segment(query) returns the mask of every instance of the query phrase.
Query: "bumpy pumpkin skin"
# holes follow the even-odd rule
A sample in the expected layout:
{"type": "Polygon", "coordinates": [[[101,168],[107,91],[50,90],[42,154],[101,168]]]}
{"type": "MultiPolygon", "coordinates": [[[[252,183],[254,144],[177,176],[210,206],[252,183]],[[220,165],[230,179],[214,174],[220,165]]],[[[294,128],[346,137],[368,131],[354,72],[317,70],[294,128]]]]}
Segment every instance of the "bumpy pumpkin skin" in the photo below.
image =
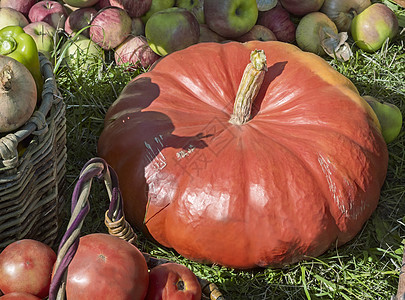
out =
{"type": "Polygon", "coordinates": [[[332,68],[322,59],[315,55],[303,52],[293,45],[279,42],[254,42],[242,44],[232,42],[224,44],[210,43],[198,44],[165,57],[150,71],[139,76],[129,83],[107,113],[98,146],[99,155],[107,160],[118,173],[124,200],[126,216],[131,223],[149,234],[162,245],[173,248],[185,257],[202,262],[212,262],[235,268],[250,268],[256,266],[270,266],[277,267],[322,254],[332,246],[345,244],[356,235],[375,209],[386,174],[388,154],[376,116],[351,82],[332,68]],[[262,49],[266,52],[268,69],[262,87],[254,104],[252,118],[248,123],[240,126],[229,123],[238,86],[250,54],[253,49],[262,49]]]}

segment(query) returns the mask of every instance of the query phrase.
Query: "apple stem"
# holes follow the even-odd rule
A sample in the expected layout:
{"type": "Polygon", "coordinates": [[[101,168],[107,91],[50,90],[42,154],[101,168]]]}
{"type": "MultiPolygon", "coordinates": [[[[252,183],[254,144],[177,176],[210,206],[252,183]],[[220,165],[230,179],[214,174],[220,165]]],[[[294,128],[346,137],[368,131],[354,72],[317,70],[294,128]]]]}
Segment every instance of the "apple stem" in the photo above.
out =
{"type": "Polygon", "coordinates": [[[4,66],[0,72],[0,92],[3,93],[8,92],[10,89],[11,91],[11,85],[12,87],[11,80],[13,75],[13,71],[10,65],[8,64],[4,66]]]}
{"type": "Polygon", "coordinates": [[[350,16],[351,14],[351,19],[352,19],[357,16],[357,11],[353,8],[352,7],[349,11],[350,16]]]}
{"type": "Polygon", "coordinates": [[[263,50],[255,50],[251,52],[250,59],[251,62],[247,65],[245,69],[238,89],[234,104],[233,112],[229,121],[231,124],[238,125],[242,125],[249,121],[251,116],[252,105],[258,93],[263,82],[265,73],[267,70],[267,63],[265,54],[263,50]]]}

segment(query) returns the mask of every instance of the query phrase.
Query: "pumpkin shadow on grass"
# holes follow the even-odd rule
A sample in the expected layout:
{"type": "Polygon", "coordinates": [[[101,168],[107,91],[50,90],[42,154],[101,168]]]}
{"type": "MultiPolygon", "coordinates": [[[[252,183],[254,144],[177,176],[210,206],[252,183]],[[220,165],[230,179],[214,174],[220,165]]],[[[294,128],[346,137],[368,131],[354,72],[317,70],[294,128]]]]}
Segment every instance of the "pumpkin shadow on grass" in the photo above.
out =
{"type": "MultiPolygon", "coordinates": [[[[127,195],[129,201],[136,203],[136,212],[126,213],[129,217],[128,220],[150,238],[152,238],[145,225],[149,221],[160,212],[170,205],[170,202],[162,196],[161,192],[157,193],[153,188],[154,184],[157,180],[166,180],[164,170],[168,163],[176,163],[176,157],[165,157],[163,150],[167,148],[179,149],[176,155],[186,156],[196,149],[208,148],[208,144],[203,140],[209,137],[201,132],[188,136],[181,136],[173,133],[176,129],[171,118],[163,112],[159,111],[155,111],[150,108],[152,104],[160,95],[160,87],[147,76],[137,79],[127,86],[123,94],[127,95],[114,105],[117,110],[125,113],[112,122],[123,122],[126,125],[120,125],[132,138],[130,150],[138,153],[136,163],[124,168],[136,168],[136,172],[130,171],[132,174],[136,174],[136,178],[133,176],[134,186],[130,187],[127,183],[123,191],[124,202],[127,195]],[[148,218],[146,218],[151,200],[157,203],[154,207],[153,211],[149,211],[148,218]],[[147,183],[152,179],[154,181],[147,183]],[[134,190],[139,192],[133,193],[134,190]],[[158,196],[159,200],[155,200],[158,196]]],[[[129,205],[133,210],[134,205],[129,205]]],[[[168,183],[164,181],[163,185],[168,183]]]]}

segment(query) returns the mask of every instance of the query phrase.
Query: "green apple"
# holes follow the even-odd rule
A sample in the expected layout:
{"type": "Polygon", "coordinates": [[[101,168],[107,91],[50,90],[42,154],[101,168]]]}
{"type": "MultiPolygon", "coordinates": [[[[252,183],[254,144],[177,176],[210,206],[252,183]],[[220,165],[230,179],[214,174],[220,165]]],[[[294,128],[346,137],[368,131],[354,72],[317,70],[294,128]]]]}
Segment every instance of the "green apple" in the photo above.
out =
{"type": "Polygon", "coordinates": [[[64,59],[64,61],[68,64],[83,63],[83,67],[88,67],[90,64],[97,63],[105,57],[104,50],[100,46],[90,39],[82,35],[76,35],[65,43],[62,52],[64,59]],[[84,62],[82,61],[84,58],[84,62]]]}
{"type": "Polygon", "coordinates": [[[148,43],[153,51],[160,56],[164,56],[175,51],[183,49],[198,42],[200,33],[199,24],[194,15],[187,9],[177,7],[173,7],[155,13],[150,17],[145,26],[145,35],[148,43]]]}
{"type": "Polygon", "coordinates": [[[63,2],[73,7],[78,7],[76,8],[83,7],[90,7],[94,5],[100,1],[98,0],[63,0],[63,2]]]}
{"type": "Polygon", "coordinates": [[[142,16],[141,17],[141,18],[145,25],[146,23],[151,16],[155,13],[162,10],[173,7],[175,4],[175,0],[152,0],[151,6],[149,10],[142,16]]]}
{"type": "Polygon", "coordinates": [[[297,26],[296,31],[296,41],[300,49],[310,52],[314,53],[321,56],[326,54],[326,53],[322,46],[322,41],[324,37],[324,34],[328,33],[331,35],[337,35],[338,31],[336,26],[334,22],[325,14],[320,12],[311,12],[302,17],[297,26]]]}
{"type": "Polygon", "coordinates": [[[54,46],[57,42],[57,38],[56,29],[48,23],[42,21],[33,22],[26,25],[23,29],[26,33],[33,37],[33,38],[36,43],[38,51],[42,53],[51,61],[51,57],[54,49],[54,46]]]}
{"type": "Polygon", "coordinates": [[[239,37],[251,30],[256,23],[258,16],[258,9],[256,0],[204,0],[204,9],[205,21],[209,28],[221,36],[232,39],[239,37]]]}
{"type": "Polygon", "coordinates": [[[204,24],[205,22],[204,12],[203,8],[204,4],[204,0],[176,0],[176,5],[177,7],[181,7],[187,9],[193,13],[196,17],[198,21],[200,24],[204,24]]]}
{"type": "Polygon", "coordinates": [[[398,19],[392,10],[382,3],[375,3],[368,7],[359,14],[353,18],[351,25],[351,34],[357,46],[361,49],[371,53],[379,50],[387,39],[393,39],[397,34],[399,30],[398,19]]]}
{"type": "Polygon", "coordinates": [[[0,7],[0,29],[1,29],[7,26],[13,25],[17,25],[22,27],[27,26],[29,22],[27,18],[20,12],[14,9],[7,7],[0,7]]]}
{"type": "Polygon", "coordinates": [[[381,126],[383,136],[386,142],[389,143],[396,139],[400,132],[402,127],[402,114],[399,108],[393,104],[387,102],[381,101],[371,96],[362,96],[372,108],[375,113],[376,114],[381,126]]]}

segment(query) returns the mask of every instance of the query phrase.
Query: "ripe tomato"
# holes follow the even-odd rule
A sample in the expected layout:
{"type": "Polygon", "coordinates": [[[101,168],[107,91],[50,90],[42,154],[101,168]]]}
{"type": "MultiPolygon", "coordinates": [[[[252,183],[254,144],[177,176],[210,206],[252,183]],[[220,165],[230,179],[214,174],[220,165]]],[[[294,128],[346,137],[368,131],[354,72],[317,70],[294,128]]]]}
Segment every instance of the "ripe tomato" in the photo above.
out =
{"type": "Polygon", "coordinates": [[[53,266],[56,260],[56,253],[47,245],[38,241],[30,239],[23,239],[9,244],[0,254],[0,288],[5,295],[14,292],[25,292],[36,296],[40,298],[45,298],[48,294],[53,266]]]}
{"type": "Polygon", "coordinates": [[[11,292],[13,293],[9,293],[3,296],[0,296],[0,300],[41,300],[41,298],[38,298],[38,297],[28,293],[22,292],[11,292]]]}
{"type": "Polygon", "coordinates": [[[149,284],[148,293],[145,300],[201,300],[201,287],[197,278],[193,272],[185,266],[177,263],[164,263],[166,264],[159,265],[151,269],[149,277],[149,284]]]}
{"type": "Polygon", "coordinates": [[[66,288],[67,299],[93,300],[96,299],[117,299],[124,300],[129,299],[134,300],[141,299],[143,300],[147,292],[149,276],[146,261],[141,252],[133,245],[119,238],[106,234],[96,233],[81,237],[78,249],[68,268],[66,288]]]}

